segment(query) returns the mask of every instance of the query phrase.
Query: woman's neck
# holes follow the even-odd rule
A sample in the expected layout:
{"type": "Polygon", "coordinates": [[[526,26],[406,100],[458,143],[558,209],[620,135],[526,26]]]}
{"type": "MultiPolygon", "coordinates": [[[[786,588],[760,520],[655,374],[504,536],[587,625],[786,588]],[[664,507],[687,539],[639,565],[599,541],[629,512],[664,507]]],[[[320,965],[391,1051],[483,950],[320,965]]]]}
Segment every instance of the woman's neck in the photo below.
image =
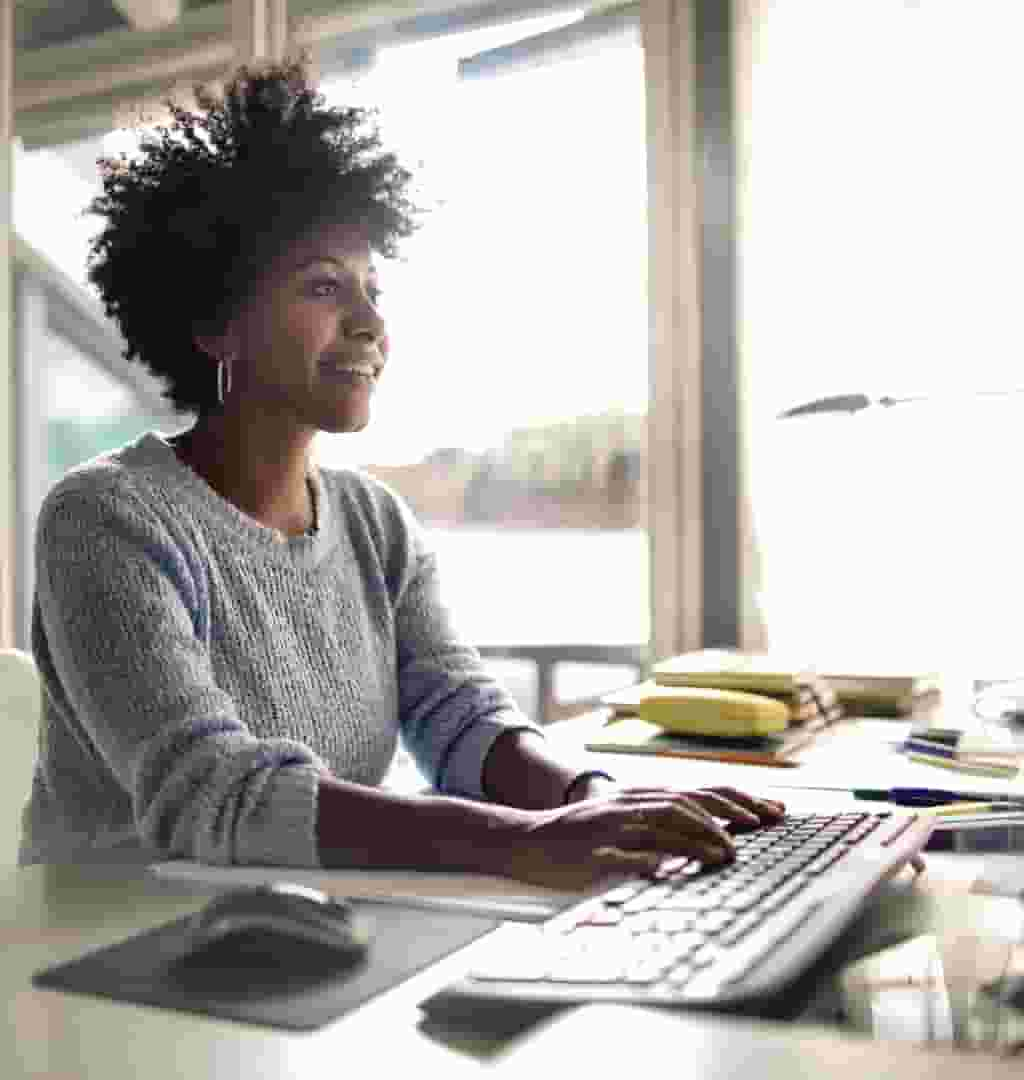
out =
{"type": "Polygon", "coordinates": [[[275,436],[265,430],[262,425],[233,423],[227,416],[200,417],[194,427],[171,441],[177,456],[223,497],[259,523],[288,535],[299,535],[314,530],[316,523],[316,510],[313,492],[308,481],[313,432],[296,433],[289,437],[275,436]]]}

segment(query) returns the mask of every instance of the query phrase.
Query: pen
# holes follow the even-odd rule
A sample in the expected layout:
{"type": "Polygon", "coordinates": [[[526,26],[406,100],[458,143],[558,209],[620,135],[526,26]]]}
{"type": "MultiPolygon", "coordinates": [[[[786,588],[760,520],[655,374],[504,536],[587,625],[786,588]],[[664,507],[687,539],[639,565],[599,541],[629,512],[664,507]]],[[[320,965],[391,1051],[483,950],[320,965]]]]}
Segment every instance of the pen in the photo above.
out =
{"type": "Polygon", "coordinates": [[[1024,808],[1024,793],[1020,796],[994,794],[990,792],[955,791],[929,788],[895,787],[888,789],[858,788],[852,791],[853,797],[863,800],[886,801],[909,806],[937,806],[960,802],[983,802],[1024,808]]]}

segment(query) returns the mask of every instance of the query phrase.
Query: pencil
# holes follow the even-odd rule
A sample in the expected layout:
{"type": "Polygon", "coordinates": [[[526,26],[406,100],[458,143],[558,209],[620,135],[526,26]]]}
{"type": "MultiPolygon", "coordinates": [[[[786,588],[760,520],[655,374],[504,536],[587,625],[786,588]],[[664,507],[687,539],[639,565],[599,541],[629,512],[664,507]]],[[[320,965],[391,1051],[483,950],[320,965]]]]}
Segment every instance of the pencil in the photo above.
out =
{"type": "Polygon", "coordinates": [[[952,803],[940,806],[919,808],[918,812],[926,816],[952,816],[978,814],[1000,811],[1006,813],[1010,811],[1006,803],[986,802],[964,802],[962,803],[952,803]]]}
{"type": "Polygon", "coordinates": [[[974,763],[966,763],[962,761],[946,759],[930,754],[907,751],[905,757],[918,762],[933,765],[946,769],[970,774],[1009,778],[1018,775],[1019,767],[1012,765],[1001,765],[974,763]]]}

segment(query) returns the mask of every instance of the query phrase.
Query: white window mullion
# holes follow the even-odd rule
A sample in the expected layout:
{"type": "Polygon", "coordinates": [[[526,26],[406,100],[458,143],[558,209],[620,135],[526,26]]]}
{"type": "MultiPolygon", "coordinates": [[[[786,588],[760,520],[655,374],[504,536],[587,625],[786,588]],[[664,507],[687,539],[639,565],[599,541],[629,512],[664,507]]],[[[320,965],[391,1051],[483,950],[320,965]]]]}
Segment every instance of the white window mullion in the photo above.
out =
{"type": "Polygon", "coordinates": [[[643,0],[642,21],[647,93],[650,356],[650,404],[648,416],[650,578],[651,582],[652,654],[656,657],[701,647],[703,640],[703,451],[699,185],[695,148],[694,0],[643,0]]]}
{"type": "Polygon", "coordinates": [[[237,63],[246,63],[261,59],[280,60],[289,48],[288,33],[287,0],[231,0],[231,29],[237,63]]]}
{"type": "Polygon", "coordinates": [[[172,24],[181,16],[183,8],[183,0],[113,0],[114,5],[123,16],[135,27],[141,29],[155,29],[172,24]]]}

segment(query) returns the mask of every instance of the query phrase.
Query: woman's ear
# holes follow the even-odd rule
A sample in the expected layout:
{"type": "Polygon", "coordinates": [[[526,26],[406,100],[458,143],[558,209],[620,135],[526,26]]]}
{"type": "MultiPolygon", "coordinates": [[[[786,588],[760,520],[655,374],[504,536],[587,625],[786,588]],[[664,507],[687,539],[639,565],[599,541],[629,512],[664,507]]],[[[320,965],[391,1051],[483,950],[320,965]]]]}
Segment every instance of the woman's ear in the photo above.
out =
{"type": "Polygon", "coordinates": [[[217,360],[223,351],[218,337],[204,334],[194,334],[193,339],[195,346],[213,360],[217,360]]]}
{"type": "Polygon", "coordinates": [[[209,332],[198,332],[194,334],[193,340],[197,348],[206,354],[213,361],[219,361],[223,356],[234,352],[234,340],[230,328],[225,330],[209,332]]]}

